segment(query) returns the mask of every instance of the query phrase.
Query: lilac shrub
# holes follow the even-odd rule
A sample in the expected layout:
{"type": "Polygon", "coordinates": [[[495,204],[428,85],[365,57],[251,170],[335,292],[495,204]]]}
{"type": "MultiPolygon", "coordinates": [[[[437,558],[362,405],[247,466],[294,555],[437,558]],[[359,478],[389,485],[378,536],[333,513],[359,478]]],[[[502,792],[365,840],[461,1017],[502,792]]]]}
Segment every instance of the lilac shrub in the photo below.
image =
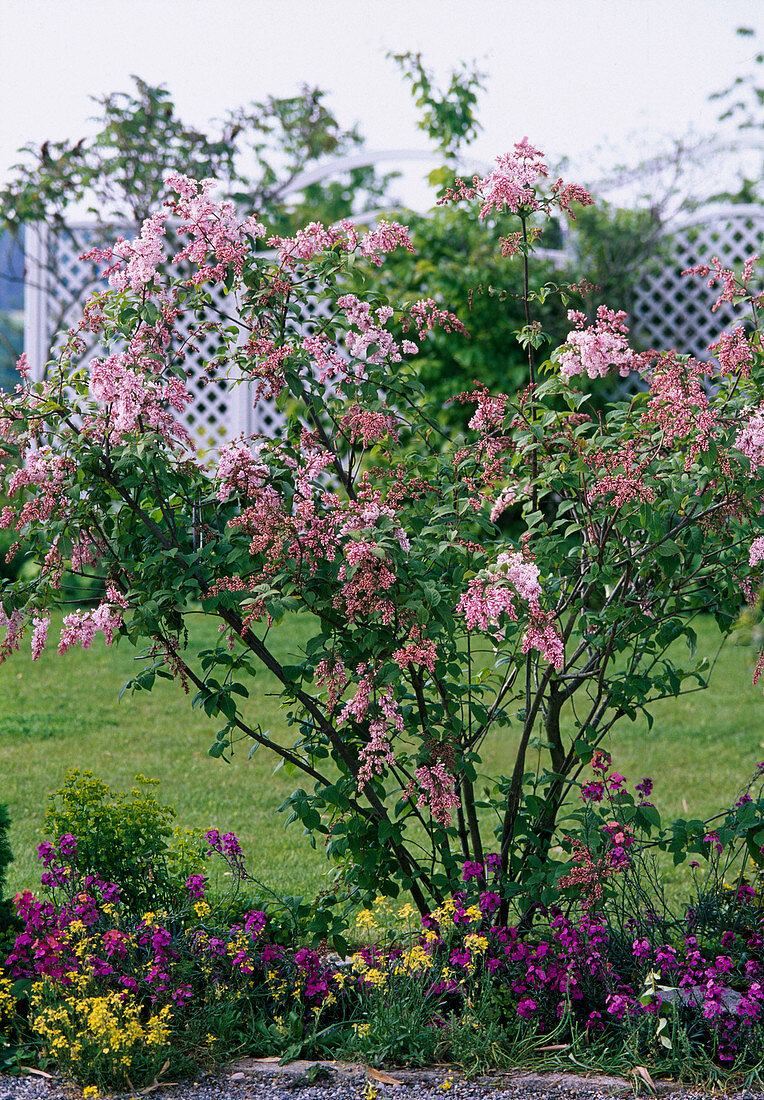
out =
{"type": "Polygon", "coordinates": [[[453,398],[473,409],[466,434],[449,434],[417,376],[417,359],[432,333],[464,333],[457,303],[386,301],[363,277],[412,244],[405,225],[309,225],[288,238],[268,231],[267,221],[215,199],[213,185],[170,173],[164,209],[149,217],[135,237],[98,252],[111,286],[90,299],[39,383],[22,360],[18,388],[0,407],[0,445],[10,459],[0,526],[14,530],[41,567],[36,578],[3,585],[1,660],[28,639],[36,658],[45,646],[90,648],[96,637],[145,647],[152,660],[132,686],[149,690],[160,675],[175,676],[220,726],[211,753],[222,757],[244,737],[302,777],[284,809],[324,846],[337,871],[337,892],[324,895],[316,937],[342,935],[341,901],[407,893],[423,917],[458,890],[461,865],[498,853],[501,922],[530,917],[556,898],[558,819],[568,808],[579,770],[617,722],[650,711],[651,702],[705,684],[692,619],[710,609],[725,634],[760,583],[764,379],[758,323],[759,286],[753,258],[739,276],[715,262],[704,275],[721,286],[721,298],[751,311],[756,332],[738,326],[715,342],[705,362],[671,351],[633,352],[624,313],[604,305],[589,324],[582,285],[530,291],[529,268],[550,217],[568,217],[592,200],[581,187],[550,178],[543,154],[523,139],[484,177],[449,187],[442,201],[472,204],[506,256],[519,256],[524,323],[516,335],[528,358],[529,385],[518,393],[491,393],[480,383],[453,398]],[[288,414],[282,437],[230,439],[215,457],[197,454],[180,419],[192,400],[186,356],[196,340],[213,351],[204,366],[212,381],[239,380],[288,414]],[[258,667],[276,677],[295,737],[291,745],[263,730],[246,701],[258,667]],[[67,611],[57,640],[49,632],[64,570],[99,577],[103,595],[96,607],[67,611]],[[574,300],[566,343],[552,350],[533,312],[542,298],[558,293],[574,300]],[[490,776],[487,812],[476,790],[487,743],[516,732],[508,774],[490,776]],[[292,660],[278,658],[269,631],[287,615],[305,615],[310,627],[304,650],[292,660]],[[638,375],[648,389],[603,407],[595,385],[613,375],[638,375]],[[187,625],[200,609],[218,622],[221,644],[196,652],[187,625]],[[322,318],[306,332],[301,309],[318,294],[322,318]],[[510,504],[518,516],[511,540],[500,524],[510,504]],[[103,353],[88,361],[85,336],[97,337],[103,353]],[[537,740],[546,747],[532,769],[529,748],[537,740]],[[231,309],[215,305],[222,288],[231,309]],[[182,247],[166,231],[171,218],[182,247]]]}

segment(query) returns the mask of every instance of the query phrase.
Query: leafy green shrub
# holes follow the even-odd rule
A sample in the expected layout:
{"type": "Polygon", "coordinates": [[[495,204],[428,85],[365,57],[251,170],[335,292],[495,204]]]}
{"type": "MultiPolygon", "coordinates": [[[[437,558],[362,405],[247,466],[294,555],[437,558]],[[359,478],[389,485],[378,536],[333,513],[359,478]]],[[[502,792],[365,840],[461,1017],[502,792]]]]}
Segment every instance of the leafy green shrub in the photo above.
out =
{"type": "Polygon", "coordinates": [[[5,897],[7,866],[14,860],[8,837],[11,821],[8,811],[5,805],[0,804],[0,975],[4,961],[11,948],[16,934],[21,930],[21,926],[14,913],[11,902],[5,897]]]}
{"type": "Polygon", "coordinates": [[[13,856],[8,837],[11,821],[6,805],[0,804],[0,897],[4,895],[8,865],[13,861],[13,856]]]}
{"type": "MultiPolygon", "coordinates": [[[[200,870],[206,848],[202,830],[173,830],[174,809],[159,803],[150,789],[159,782],[138,774],[130,791],[114,791],[91,772],[72,769],[66,775],[62,786],[51,795],[43,829],[58,847],[65,836],[76,837],[76,864],[78,873],[98,875],[102,880],[119,884],[123,906],[132,916],[141,917],[146,910],[172,908],[183,894],[185,881],[200,870]]],[[[51,844],[42,844],[39,848],[42,860],[51,844]]]]}

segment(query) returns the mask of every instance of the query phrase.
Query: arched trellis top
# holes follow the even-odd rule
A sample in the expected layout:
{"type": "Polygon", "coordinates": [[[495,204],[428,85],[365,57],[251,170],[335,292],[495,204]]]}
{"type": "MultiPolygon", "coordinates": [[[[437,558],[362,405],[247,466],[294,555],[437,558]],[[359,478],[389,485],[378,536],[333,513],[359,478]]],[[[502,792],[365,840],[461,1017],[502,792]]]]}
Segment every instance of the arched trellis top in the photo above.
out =
{"type": "MultiPolygon", "coordinates": [[[[345,172],[386,162],[399,163],[406,161],[428,163],[434,166],[442,164],[443,160],[442,154],[429,151],[406,149],[382,150],[361,152],[327,160],[295,177],[289,184],[284,193],[289,194],[298,193],[309,186],[345,172]]],[[[484,175],[491,171],[491,166],[481,161],[469,158],[457,157],[454,161],[455,168],[465,175],[471,176],[475,173],[484,175]]]]}

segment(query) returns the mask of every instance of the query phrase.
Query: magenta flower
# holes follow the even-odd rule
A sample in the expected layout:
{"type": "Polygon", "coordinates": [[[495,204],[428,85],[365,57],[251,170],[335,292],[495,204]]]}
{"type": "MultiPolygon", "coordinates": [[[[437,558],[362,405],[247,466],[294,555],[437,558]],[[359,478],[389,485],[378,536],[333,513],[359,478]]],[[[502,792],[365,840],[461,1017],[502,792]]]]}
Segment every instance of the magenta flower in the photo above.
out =
{"type": "Polygon", "coordinates": [[[484,870],[483,865],[478,862],[472,861],[466,861],[463,867],[462,877],[463,881],[467,882],[473,879],[482,877],[484,870]]]}
{"type": "Polygon", "coordinates": [[[604,795],[604,783],[600,781],[596,781],[582,787],[581,794],[584,801],[601,802],[604,795]]]}
{"type": "Polygon", "coordinates": [[[65,858],[72,858],[76,857],[78,845],[77,839],[71,834],[67,833],[60,838],[58,843],[58,847],[60,855],[65,858]]]}
{"type": "Polygon", "coordinates": [[[195,874],[188,877],[185,887],[189,897],[201,900],[205,895],[205,877],[199,874],[195,874]]]}

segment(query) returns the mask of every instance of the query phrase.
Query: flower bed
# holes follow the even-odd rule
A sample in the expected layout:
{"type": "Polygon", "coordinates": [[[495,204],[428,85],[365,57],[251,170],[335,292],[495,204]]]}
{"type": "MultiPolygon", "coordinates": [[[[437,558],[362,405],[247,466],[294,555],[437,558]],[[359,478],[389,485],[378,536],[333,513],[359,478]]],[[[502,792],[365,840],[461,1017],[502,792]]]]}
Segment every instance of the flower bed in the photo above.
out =
{"type": "MultiPolygon", "coordinates": [[[[582,792],[576,838],[567,835],[568,873],[558,879],[558,901],[519,926],[500,923],[501,865],[496,854],[462,865],[463,887],[422,919],[409,903],[402,906],[382,897],[356,914],[351,931],[357,946],[343,957],[310,940],[311,908],[295,901],[250,908],[245,898],[253,888],[237,838],[210,828],[204,835],[197,869],[181,882],[168,869],[172,841],[143,837],[158,862],[146,865],[144,898],[104,879],[84,858],[94,850],[67,831],[39,845],[44,895],[22,892],[15,901],[23,927],[6,962],[1,993],[6,1022],[22,1043],[32,1044],[47,1065],[92,1089],[146,1086],[163,1072],[188,1074],[232,1056],[337,1057],[380,1065],[455,1062],[469,1072],[540,1058],[563,1049],[592,1066],[632,1063],[686,1076],[755,1070],[764,1034],[764,916],[754,878],[719,887],[741,860],[739,811],[759,812],[763,801],[747,792],[718,828],[695,837],[709,865],[694,905],[681,915],[660,911],[660,888],[643,874],[650,840],[635,811],[649,809],[650,780],[637,783],[634,798],[603,752],[582,792]],[[171,910],[141,911],[141,906],[161,890],[174,901],[171,910]],[[215,862],[225,869],[226,895],[215,884],[215,862]],[[642,906],[625,910],[639,888],[642,906]]],[[[138,803],[149,835],[157,825],[156,804],[137,786],[131,803],[85,774],[72,776],[63,789],[70,814],[51,818],[70,821],[78,793],[92,805],[94,788],[131,823],[121,840],[133,838],[138,803]]]]}

